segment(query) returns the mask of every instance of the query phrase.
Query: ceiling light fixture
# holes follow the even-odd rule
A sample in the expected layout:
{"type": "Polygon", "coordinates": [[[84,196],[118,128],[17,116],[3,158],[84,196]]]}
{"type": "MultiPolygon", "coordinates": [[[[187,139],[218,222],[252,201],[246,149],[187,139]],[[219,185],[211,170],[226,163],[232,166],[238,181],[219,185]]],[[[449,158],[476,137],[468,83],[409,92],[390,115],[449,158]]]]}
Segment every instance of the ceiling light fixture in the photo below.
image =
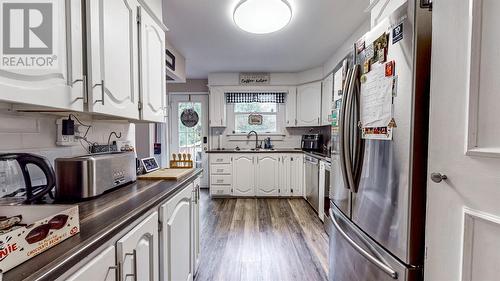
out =
{"type": "Polygon", "coordinates": [[[275,32],[285,27],[290,21],[292,17],[292,8],[286,0],[242,0],[235,9],[233,15],[233,19],[236,25],[245,31],[256,34],[265,34],[275,32]]]}

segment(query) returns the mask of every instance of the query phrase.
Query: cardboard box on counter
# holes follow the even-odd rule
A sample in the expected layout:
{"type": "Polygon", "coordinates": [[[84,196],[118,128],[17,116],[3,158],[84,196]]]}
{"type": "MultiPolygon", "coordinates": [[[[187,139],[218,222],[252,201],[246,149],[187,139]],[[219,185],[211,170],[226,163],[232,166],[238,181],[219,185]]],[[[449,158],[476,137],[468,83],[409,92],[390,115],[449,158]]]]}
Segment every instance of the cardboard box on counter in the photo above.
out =
{"type": "Polygon", "coordinates": [[[24,206],[0,206],[0,216],[10,217],[22,215],[22,220],[20,223],[26,226],[15,227],[10,231],[0,234],[0,273],[4,273],[18,265],[58,244],[72,236],[80,232],[79,215],[78,206],[50,205],[28,205],[24,206]]]}

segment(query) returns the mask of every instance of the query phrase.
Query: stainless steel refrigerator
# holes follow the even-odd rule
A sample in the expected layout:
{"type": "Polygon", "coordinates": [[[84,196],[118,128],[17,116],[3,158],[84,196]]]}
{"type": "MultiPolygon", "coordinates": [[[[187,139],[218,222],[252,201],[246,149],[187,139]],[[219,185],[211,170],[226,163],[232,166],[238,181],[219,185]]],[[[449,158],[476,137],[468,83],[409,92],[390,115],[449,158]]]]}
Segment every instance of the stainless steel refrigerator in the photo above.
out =
{"type": "Polygon", "coordinates": [[[423,280],[424,242],[427,150],[431,32],[431,12],[415,1],[410,0],[377,25],[357,42],[353,42],[352,58],[342,89],[340,102],[334,102],[338,124],[332,125],[332,160],[330,193],[331,207],[327,227],[330,239],[329,260],[329,281],[423,280]],[[362,93],[360,89],[363,78],[368,46],[384,33],[388,35],[386,62],[393,61],[395,74],[392,113],[396,126],[392,128],[392,140],[364,139],[360,127],[360,113],[363,109],[360,99],[362,93]]]}

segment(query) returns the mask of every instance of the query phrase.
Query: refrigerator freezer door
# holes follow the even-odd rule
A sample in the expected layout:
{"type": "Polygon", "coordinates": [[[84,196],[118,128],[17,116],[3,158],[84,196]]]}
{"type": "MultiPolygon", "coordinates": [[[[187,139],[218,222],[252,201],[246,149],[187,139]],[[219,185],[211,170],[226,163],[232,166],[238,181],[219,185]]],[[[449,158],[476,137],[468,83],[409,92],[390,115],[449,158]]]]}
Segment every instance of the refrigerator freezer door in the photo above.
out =
{"type": "Polygon", "coordinates": [[[401,280],[408,281],[421,280],[422,274],[422,270],[417,268],[407,266],[396,259],[378,245],[361,231],[338,210],[332,207],[327,225],[329,236],[329,281],[382,281],[401,280]]]}
{"type": "MultiPolygon", "coordinates": [[[[391,27],[398,26],[402,23],[403,29],[403,39],[393,44],[393,35],[390,35],[387,57],[387,61],[395,61],[398,79],[397,86],[397,94],[393,102],[393,115],[397,125],[393,132],[393,140],[366,140],[364,149],[360,182],[352,196],[352,212],[351,219],[357,226],[394,255],[407,264],[417,262],[410,260],[409,249],[409,225],[411,185],[412,141],[413,133],[417,134],[420,132],[412,132],[413,128],[412,120],[414,97],[413,92],[413,64],[412,59],[413,49],[413,18],[409,15],[406,3],[364,36],[366,44],[369,44],[385,32],[392,31],[391,27]]],[[[376,65],[375,67],[383,67],[383,65],[376,65]]]]}

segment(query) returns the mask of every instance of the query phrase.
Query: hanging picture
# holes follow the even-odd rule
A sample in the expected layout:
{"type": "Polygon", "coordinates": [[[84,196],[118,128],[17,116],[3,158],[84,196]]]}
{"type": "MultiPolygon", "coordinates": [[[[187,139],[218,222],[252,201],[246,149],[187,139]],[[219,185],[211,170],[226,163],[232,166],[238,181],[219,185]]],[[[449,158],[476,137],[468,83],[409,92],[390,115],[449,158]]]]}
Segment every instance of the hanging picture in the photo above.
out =
{"type": "Polygon", "coordinates": [[[250,114],[248,118],[248,124],[251,125],[262,125],[263,123],[263,116],[258,114],[250,114]]]}
{"type": "Polygon", "coordinates": [[[270,83],[270,73],[240,73],[239,75],[239,79],[240,85],[269,85],[270,83]]]}
{"type": "Polygon", "coordinates": [[[189,109],[185,109],[181,114],[180,120],[183,125],[189,128],[191,128],[197,125],[199,121],[199,116],[197,112],[194,109],[190,108],[189,109]]]}
{"type": "Polygon", "coordinates": [[[175,71],[176,65],[176,59],[174,55],[167,49],[166,50],[166,63],[167,67],[173,71],[175,71]]]}

